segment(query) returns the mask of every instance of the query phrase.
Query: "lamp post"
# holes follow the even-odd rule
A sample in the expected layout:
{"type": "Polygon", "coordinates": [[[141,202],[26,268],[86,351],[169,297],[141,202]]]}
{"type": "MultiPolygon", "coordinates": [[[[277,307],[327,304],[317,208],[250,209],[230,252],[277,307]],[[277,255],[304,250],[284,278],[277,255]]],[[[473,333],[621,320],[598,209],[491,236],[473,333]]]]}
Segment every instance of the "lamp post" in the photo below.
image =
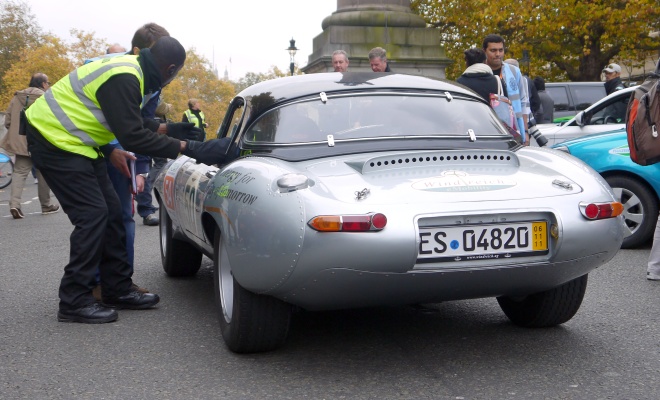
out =
{"type": "Polygon", "coordinates": [[[295,55],[298,49],[295,46],[295,40],[292,38],[290,41],[290,45],[288,49],[287,49],[289,53],[290,57],[290,73],[292,77],[294,74],[294,61],[295,55]]]}
{"type": "Polygon", "coordinates": [[[526,71],[526,75],[529,76],[530,70],[530,62],[529,51],[527,50],[523,50],[522,53],[522,58],[520,61],[520,66],[524,68],[523,71],[526,71]]]}

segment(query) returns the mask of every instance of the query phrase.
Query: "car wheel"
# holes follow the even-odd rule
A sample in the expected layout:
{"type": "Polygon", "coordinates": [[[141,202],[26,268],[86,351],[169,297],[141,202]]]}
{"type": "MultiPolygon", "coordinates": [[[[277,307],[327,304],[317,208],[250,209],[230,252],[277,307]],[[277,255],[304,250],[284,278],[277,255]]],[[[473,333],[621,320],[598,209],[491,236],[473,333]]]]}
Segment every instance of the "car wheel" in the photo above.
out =
{"type": "Polygon", "coordinates": [[[582,302],[587,285],[588,275],[584,275],[558,287],[542,292],[520,298],[503,296],[497,298],[499,305],[509,319],[516,325],[535,328],[555,326],[566,322],[572,318],[578,310],[582,302]]]}
{"type": "Polygon", "coordinates": [[[173,238],[173,232],[172,221],[163,203],[159,201],[159,215],[160,219],[159,230],[160,237],[161,259],[164,271],[168,276],[177,277],[194,276],[200,268],[203,254],[190,243],[173,238]]]}
{"type": "Polygon", "coordinates": [[[225,240],[219,229],[216,229],[214,240],[214,283],[216,306],[223,338],[229,349],[238,353],[249,353],[270,351],[279,347],[284,343],[289,329],[292,310],[291,306],[286,303],[271,296],[256,294],[245,289],[233,278],[232,268],[228,255],[225,240]]]}
{"type": "Polygon", "coordinates": [[[622,203],[624,207],[623,215],[626,228],[624,234],[624,238],[621,248],[635,248],[649,241],[653,234],[658,216],[658,200],[651,190],[637,180],[628,177],[618,176],[606,177],[606,180],[613,190],[616,200],[622,203]]]}

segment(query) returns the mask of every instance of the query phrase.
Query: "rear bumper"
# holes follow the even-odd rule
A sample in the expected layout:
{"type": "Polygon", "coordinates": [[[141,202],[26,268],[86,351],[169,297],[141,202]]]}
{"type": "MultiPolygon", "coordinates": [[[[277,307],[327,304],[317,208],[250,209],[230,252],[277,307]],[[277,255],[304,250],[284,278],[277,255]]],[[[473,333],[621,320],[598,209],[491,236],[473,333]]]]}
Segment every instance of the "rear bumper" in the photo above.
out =
{"type": "Polygon", "coordinates": [[[586,274],[610,260],[617,252],[604,252],[581,258],[558,263],[534,263],[518,265],[512,267],[502,266],[479,269],[472,268],[460,270],[442,271],[413,271],[405,273],[381,273],[367,272],[348,269],[328,269],[320,272],[302,286],[281,295],[271,294],[287,302],[308,310],[323,310],[392,305],[399,305],[502,296],[522,296],[550,289],[586,274]]]}

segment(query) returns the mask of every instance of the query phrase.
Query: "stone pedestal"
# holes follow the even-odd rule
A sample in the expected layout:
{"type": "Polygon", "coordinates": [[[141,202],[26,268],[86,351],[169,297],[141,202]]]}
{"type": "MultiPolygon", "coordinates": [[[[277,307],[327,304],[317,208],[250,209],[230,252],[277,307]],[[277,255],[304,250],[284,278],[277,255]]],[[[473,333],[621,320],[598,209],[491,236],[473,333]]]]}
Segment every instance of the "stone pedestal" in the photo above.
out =
{"type": "Polygon", "coordinates": [[[453,61],[446,58],[440,43],[438,31],[432,28],[427,28],[424,19],[410,11],[410,0],[373,0],[369,1],[353,0],[337,0],[337,11],[325,18],[322,24],[323,32],[313,39],[313,53],[309,56],[307,65],[301,69],[306,73],[333,72],[331,57],[334,50],[346,50],[350,60],[349,72],[371,71],[367,54],[373,47],[383,47],[387,52],[388,63],[393,72],[441,78],[445,78],[445,67],[453,61]]]}

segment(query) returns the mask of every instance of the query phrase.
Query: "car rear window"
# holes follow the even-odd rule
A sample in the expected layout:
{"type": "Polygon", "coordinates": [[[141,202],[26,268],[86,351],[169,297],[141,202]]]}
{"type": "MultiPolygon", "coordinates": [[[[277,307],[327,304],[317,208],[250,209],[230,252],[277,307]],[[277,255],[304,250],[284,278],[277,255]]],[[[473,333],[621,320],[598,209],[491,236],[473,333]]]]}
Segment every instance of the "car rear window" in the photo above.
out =
{"type": "Polygon", "coordinates": [[[245,141],[267,143],[304,143],[328,141],[328,134],[335,140],[397,137],[408,136],[470,136],[470,131],[476,136],[509,135],[491,108],[486,104],[458,96],[426,95],[377,94],[379,95],[345,96],[328,97],[326,101],[322,101],[318,98],[288,104],[269,111],[256,120],[245,134],[245,141]]]}

